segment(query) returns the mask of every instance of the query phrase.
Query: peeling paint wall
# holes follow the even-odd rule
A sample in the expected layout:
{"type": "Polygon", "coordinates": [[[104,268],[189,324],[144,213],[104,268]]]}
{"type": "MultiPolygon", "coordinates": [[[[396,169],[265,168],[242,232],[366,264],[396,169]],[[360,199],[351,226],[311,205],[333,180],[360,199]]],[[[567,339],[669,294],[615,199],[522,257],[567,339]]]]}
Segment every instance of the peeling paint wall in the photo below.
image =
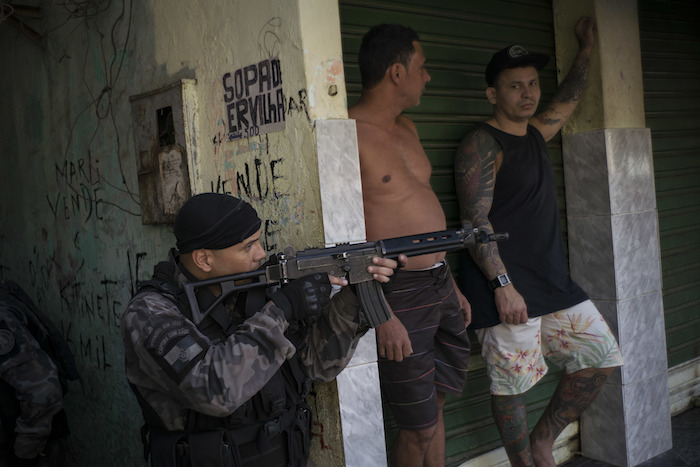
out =
{"type": "Polygon", "coordinates": [[[170,2],[153,2],[153,21],[152,36],[143,40],[154,44],[150,60],[144,60],[134,90],[138,93],[167,84],[177,75],[197,79],[198,124],[195,192],[212,191],[238,194],[250,199],[265,219],[276,219],[265,224],[265,232],[268,249],[272,250],[286,242],[300,243],[302,238],[320,238],[320,224],[310,233],[303,218],[318,214],[320,199],[312,181],[317,177],[314,153],[313,124],[309,114],[308,92],[305,83],[297,7],[294,2],[261,1],[255,3],[254,9],[249,2],[221,2],[204,6],[191,2],[179,2],[182,8],[173,8],[170,2]],[[226,85],[232,86],[232,79],[225,81],[225,76],[245,67],[254,66],[265,59],[280,58],[284,97],[285,130],[251,138],[229,139],[229,118],[225,101],[226,85]]]}
{"type": "MultiPolygon", "coordinates": [[[[290,244],[299,249],[323,244],[314,126],[315,118],[347,118],[339,30],[324,49],[307,46],[300,24],[322,24],[329,10],[337,24],[337,4],[323,0],[278,1],[274,0],[242,1],[124,0],[84,4],[37,1],[41,18],[20,18],[43,36],[38,42],[6,22],[0,25],[0,37],[4,50],[0,57],[0,77],[4,91],[0,96],[0,144],[0,191],[0,278],[17,280],[51,318],[68,341],[80,367],[81,381],[72,383],[65,402],[71,428],[71,453],[75,465],[142,465],[141,414],[125,379],[119,323],[122,310],[135,288],[136,281],[147,278],[155,265],[175,242],[170,225],[142,225],[137,173],[138,169],[129,97],[167,86],[186,78],[195,80],[195,105],[189,109],[193,134],[190,157],[193,192],[226,192],[251,200],[265,221],[265,247],[271,252],[290,244]],[[284,129],[256,136],[231,138],[224,77],[228,73],[271,59],[279,59],[284,99],[284,129]]],[[[340,29],[332,23],[325,29],[340,29]]]]}

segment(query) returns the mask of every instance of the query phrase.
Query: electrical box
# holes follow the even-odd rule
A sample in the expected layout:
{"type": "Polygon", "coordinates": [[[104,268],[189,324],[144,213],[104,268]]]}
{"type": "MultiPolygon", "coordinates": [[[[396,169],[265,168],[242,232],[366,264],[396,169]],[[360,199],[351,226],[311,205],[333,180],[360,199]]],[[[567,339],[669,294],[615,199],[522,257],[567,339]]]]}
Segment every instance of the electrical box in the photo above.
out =
{"type": "Polygon", "coordinates": [[[130,97],[132,112],[132,123],[137,156],[140,202],[143,224],[152,224],[173,223],[178,210],[191,195],[194,163],[196,159],[196,144],[195,125],[196,109],[195,90],[196,80],[184,79],[163,88],[130,97]]]}

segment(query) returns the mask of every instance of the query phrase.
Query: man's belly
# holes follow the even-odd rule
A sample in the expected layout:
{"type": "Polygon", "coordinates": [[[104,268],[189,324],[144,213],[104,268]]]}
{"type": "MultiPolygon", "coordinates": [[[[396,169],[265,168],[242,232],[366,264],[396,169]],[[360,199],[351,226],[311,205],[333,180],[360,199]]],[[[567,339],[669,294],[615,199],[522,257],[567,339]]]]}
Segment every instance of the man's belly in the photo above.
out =
{"type": "MultiPolygon", "coordinates": [[[[365,222],[368,241],[372,241],[444,230],[446,226],[444,211],[433,191],[422,196],[411,196],[399,202],[374,201],[365,199],[365,222]]],[[[406,269],[423,269],[428,268],[443,260],[445,256],[444,251],[412,257],[409,257],[406,269]]]]}

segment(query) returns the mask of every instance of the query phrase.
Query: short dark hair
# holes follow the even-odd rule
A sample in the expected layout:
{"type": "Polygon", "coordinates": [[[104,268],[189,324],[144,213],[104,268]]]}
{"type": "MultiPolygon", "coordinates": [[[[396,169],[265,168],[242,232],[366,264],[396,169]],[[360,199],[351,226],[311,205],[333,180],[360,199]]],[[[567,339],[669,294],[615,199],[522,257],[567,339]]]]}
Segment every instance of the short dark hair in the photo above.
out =
{"type": "Polygon", "coordinates": [[[395,63],[399,63],[408,68],[412,56],[415,51],[413,41],[419,41],[419,36],[412,28],[396,24],[381,24],[373,27],[364,35],[358,55],[358,63],[360,70],[363,89],[370,89],[378,84],[383,78],[387,69],[395,63]]]}

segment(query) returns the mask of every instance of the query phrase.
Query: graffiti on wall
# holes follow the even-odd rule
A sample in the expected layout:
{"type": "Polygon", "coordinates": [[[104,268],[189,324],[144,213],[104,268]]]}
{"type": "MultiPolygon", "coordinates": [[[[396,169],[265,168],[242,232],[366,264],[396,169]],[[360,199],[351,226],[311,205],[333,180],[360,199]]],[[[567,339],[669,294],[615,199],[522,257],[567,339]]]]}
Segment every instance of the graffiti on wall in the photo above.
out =
{"type": "Polygon", "coordinates": [[[86,222],[92,219],[103,220],[102,211],[104,207],[103,191],[96,160],[79,158],[75,161],[64,160],[60,163],[55,163],[55,175],[60,184],[64,189],[59,188],[53,193],[46,194],[46,199],[55,220],[63,219],[67,221],[76,218],[86,222]]]}
{"type": "MultiPolygon", "coordinates": [[[[231,141],[236,139],[253,137],[285,129],[286,115],[293,113],[303,113],[308,121],[311,122],[308,106],[306,89],[302,89],[287,99],[281,86],[282,82],[279,60],[271,60],[264,60],[256,65],[252,65],[236,70],[233,75],[229,73],[223,74],[224,101],[226,106],[227,126],[227,140],[231,141]],[[272,79],[266,75],[270,72],[266,70],[264,78],[260,76],[261,70],[270,68],[274,70],[272,79]],[[263,67],[263,63],[269,64],[263,67]]],[[[221,135],[217,134],[213,139],[214,144],[222,142],[221,135]]]]}
{"type": "Polygon", "coordinates": [[[245,138],[283,130],[285,126],[285,108],[281,68],[279,59],[266,59],[254,64],[248,65],[240,68],[231,73],[225,73],[222,79],[228,126],[228,139],[232,140],[244,137],[245,138]]]}
{"type": "MultiPolygon", "coordinates": [[[[130,398],[118,393],[122,386],[108,384],[114,381],[125,383],[120,334],[121,315],[139,279],[148,277],[157,252],[151,250],[153,245],[162,246],[160,234],[148,229],[129,232],[141,216],[128,119],[124,118],[127,66],[137,61],[124,60],[133,50],[127,33],[131,18],[130,3],[126,2],[127,12],[109,11],[119,15],[111,24],[112,32],[103,30],[105,22],[76,30],[85,33],[84,50],[76,51],[68,42],[61,62],[82,61],[71,65],[69,73],[78,85],[72,87],[66,106],[64,127],[59,122],[51,145],[59,148],[41,173],[34,176],[41,181],[37,219],[27,223],[35,230],[37,239],[2,258],[0,277],[18,276],[31,285],[31,293],[62,333],[74,354],[81,373],[80,387],[69,397],[77,397],[89,409],[75,416],[77,433],[91,432],[100,437],[100,430],[114,431],[114,421],[109,418],[109,407],[130,398]],[[141,245],[150,245],[146,254],[141,245]]],[[[299,121],[311,123],[306,89],[290,88],[283,92],[282,65],[279,60],[280,43],[276,28],[280,26],[279,18],[270,21],[260,36],[263,52],[259,61],[231,71],[224,81],[220,72],[210,83],[217,96],[216,117],[221,127],[206,126],[205,136],[215,127],[213,150],[219,160],[236,162],[215,172],[211,181],[211,191],[235,194],[249,199],[261,212],[265,249],[276,252],[289,219],[301,218],[299,204],[283,174],[291,173],[284,157],[266,135],[284,128],[285,122],[298,115],[299,121]],[[238,135],[231,139],[232,128],[238,135]]],[[[84,457],[94,450],[91,446],[81,446],[79,454],[84,457]]],[[[202,153],[212,149],[206,140],[198,142],[202,153]]],[[[124,2],[113,2],[113,7],[124,6],[124,2]]],[[[22,243],[13,236],[11,244],[22,243]]]]}
{"type": "Polygon", "coordinates": [[[120,335],[120,325],[121,315],[128,299],[135,291],[138,278],[142,278],[148,274],[144,265],[147,253],[126,251],[126,266],[112,275],[89,274],[86,270],[84,260],[75,267],[64,271],[57,262],[55,252],[45,257],[35,249],[33,255],[29,260],[30,282],[29,289],[35,293],[37,305],[55,319],[57,326],[73,351],[76,358],[82,367],[102,371],[121,370],[122,361],[115,361],[112,357],[114,349],[110,348],[115,337],[120,335]],[[59,287],[59,296],[57,300],[51,297],[50,283],[57,283],[59,287]]]}
{"type": "MultiPolygon", "coordinates": [[[[122,170],[122,157],[131,157],[124,144],[128,137],[122,131],[129,126],[114,121],[116,100],[123,85],[123,78],[118,82],[120,69],[104,81],[84,79],[84,94],[94,98],[88,102],[76,101],[70,121],[66,122],[67,139],[49,170],[49,180],[40,196],[44,211],[43,241],[27,261],[32,289],[40,306],[54,306],[50,313],[84,369],[122,374],[121,362],[114,355],[119,342],[121,314],[138,280],[150,275],[144,268],[147,253],[128,248],[116,252],[118,258],[125,258],[124,266],[109,267],[108,275],[100,271],[104,260],[99,248],[99,242],[119,238],[112,229],[119,228],[125,216],[139,216],[139,195],[128,186],[136,180],[132,173],[122,170]],[[99,83],[100,90],[90,89],[99,83]],[[51,230],[57,220],[56,232],[51,230]]],[[[311,123],[307,89],[289,89],[289,96],[283,92],[282,66],[278,58],[280,49],[279,37],[273,30],[280,25],[278,18],[268,23],[269,29],[261,32],[261,47],[269,57],[224,74],[221,82],[210,83],[217,91],[220,117],[222,86],[225,112],[212,139],[214,154],[219,151],[226,166],[210,183],[211,191],[238,195],[252,201],[263,217],[263,242],[267,251],[277,251],[283,229],[302,218],[301,204],[283,181],[285,158],[271,144],[267,134],[284,129],[289,116],[301,116],[300,120],[311,123]],[[271,211],[281,215],[263,216],[271,211]]],[[[105,64],[123,59],[128,50],[126,40],[118,57],[104,57],[105,64]]],[[[0,264],[0,278],[10,266],[0,264]]]]}
{"type": "MultiPolygon", "coordinates": [[[[309,122],[311,122],[307,104],[307,90],[299,89],[296,95],[286,96],[283,90],[282,69],[279,55],[281,48],[280,30],[282,23],[281,17],[273,17],[262,26],[258,34],[258,48],[265,58],[257,63],[253,63],[223,74],[222,81],[226,120],[226,140],[231,141],[242,138],[249,138],[285,129],[286,116],[293,112],[303,112],[309,122]]],[[[222,141],[220,133],[218,141],[222,141]]]]}

